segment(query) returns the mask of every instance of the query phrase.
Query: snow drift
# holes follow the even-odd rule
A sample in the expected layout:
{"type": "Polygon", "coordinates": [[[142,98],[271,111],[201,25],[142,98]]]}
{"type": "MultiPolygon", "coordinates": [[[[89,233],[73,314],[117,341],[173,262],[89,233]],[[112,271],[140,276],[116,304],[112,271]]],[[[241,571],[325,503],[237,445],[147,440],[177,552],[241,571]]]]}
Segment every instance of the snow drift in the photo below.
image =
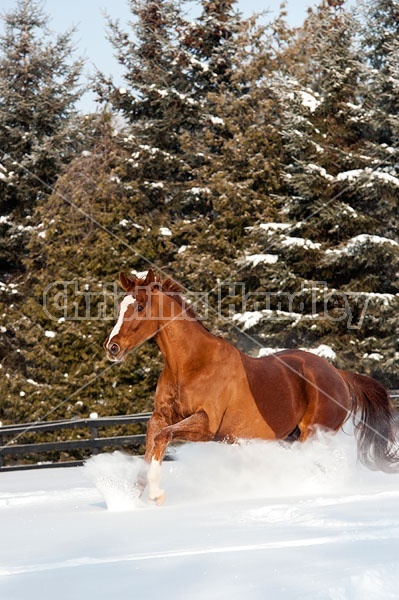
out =
{"type": "Polygon", "coordinates": [[[320,432],[312,441],[291,444],[251,442],[233,445],[215,444],[187,444],[176,449],[176,460],[163,464],[162,484],[167,494],[163,507],[151,506],[145,496],[138,500],[133,483],[142,460],[118,452],[92,457],[84,468],[55,469],[0,474],[0,598],[6,600],[68,600],[75,598],[102,600],[123,600],[140,597],[180,600],[243,600],[287,599],[316,600],[387,600],[396,598],[399,587],[399,512],[399,476],[369,471],[357,463],[354,437],[342,432],[336,435],[320,432]]]}
{"type": "MultiPolygon", "coordinates": [[[[365,489],[379,482],[386,481],[382,473],[371,472],[358,466],[356,444],[349,423],[346,430],[335,434],[319,430],[315,436],[304,443],[245,441],[230,445],[213,442],[184,444],[174,451],[175,460],[163,462],[162,485],[166,491],[168,505],[178,502],[229,501],[234,499],[283,498],[345,493],[353,489],[365,489]]],[[[141,458],[129,456],[118,451],[111,454],[96,455],[85,464],[85,473],[103,496],[108,509],[112,511],[135,509],[143,507],[146,497],[139,501],[134,483],[142,462],[141,458]]],[[[394,481],[399,485],[399,476],[394,481]]]]}

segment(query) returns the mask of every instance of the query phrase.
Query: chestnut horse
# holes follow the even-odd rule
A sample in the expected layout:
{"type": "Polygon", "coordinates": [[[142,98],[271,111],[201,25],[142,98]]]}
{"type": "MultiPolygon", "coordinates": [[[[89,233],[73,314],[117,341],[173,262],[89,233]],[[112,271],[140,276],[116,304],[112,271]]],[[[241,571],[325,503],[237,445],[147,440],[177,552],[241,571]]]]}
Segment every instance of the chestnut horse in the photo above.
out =
{"type": "Polygon", "coordinates": [[[118,319],[104,345],[109,359],[113,361],[124,361],[129,351],[151,338],[155,338],[164,359],[164,367],[157,385],[154,410],[147,427],[145,464],[150,465],[148,472],[142,471],[137,482],[141,492],[149,482],[149,499],[161,502],[164,494],[159,485],[161,464],[168,444],[172,441],[196,441],[250,439],[283,440],[293,436],[305,441],[316,426],[337,431],[350,414],[355,415],[359,458],[367,466],[389,471],[396,470],[398,459],[394,450],[393,416],[387,392],[382,385],[370,377],[339,370],[324,359],[311,353],[299,350],[286,350],[267,357],[254,358],[242,353],[229,342],[210,333],[200,322],[193,311],[185,305],[178,285],[170,279],[159,281],[150,269],[145,278],[139,279],[120,275],[121,285],[127,293],[120,305],[118,319]]]}

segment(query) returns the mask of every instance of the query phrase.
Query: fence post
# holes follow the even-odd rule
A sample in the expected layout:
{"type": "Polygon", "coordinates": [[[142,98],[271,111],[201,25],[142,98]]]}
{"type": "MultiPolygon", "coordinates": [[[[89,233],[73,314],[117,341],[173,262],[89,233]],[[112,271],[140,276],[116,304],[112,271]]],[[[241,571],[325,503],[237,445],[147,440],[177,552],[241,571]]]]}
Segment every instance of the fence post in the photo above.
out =
{"type": "MultiPolygon", "coordinates": [[[[97,424],[91,423],[89,428],[90,434],[90,439],[94,439],[98,438],[98,428],[97,424]]],[[[90,418],[92,422],[96,419],[98,418],[98,414],[96,413],[90,413],[90,418]]],[[[93,448],[92,451],[93,454],[99,454],[99,448],[93,448]]]]}

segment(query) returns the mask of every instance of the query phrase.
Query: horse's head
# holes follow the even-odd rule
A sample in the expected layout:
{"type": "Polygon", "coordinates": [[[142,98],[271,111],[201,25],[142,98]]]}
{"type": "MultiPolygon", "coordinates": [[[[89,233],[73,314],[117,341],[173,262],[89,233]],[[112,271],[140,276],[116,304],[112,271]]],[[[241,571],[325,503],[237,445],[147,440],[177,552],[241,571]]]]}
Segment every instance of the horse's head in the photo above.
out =
{"type": "Polygon", "coordinates": [[[120,275],[120,281],[123,288],[127,293],[120,304],[117,322],[106,340],[104,345],[108,358],[113,361],[120,361],[124,360],[128,352],[141,343],[154,336],[158,332],[159,323],[157,305],[158,296],[157,292],[159,284],[151,268],[144,279],[130,278],[122,273],[120,275]]]}

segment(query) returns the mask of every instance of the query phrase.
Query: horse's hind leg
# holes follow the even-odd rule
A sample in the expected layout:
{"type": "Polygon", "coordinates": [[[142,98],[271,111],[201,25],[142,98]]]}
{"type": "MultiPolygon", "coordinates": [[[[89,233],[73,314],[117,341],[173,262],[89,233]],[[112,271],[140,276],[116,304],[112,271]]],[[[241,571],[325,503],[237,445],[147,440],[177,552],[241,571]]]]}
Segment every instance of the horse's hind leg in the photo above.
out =
{"type": "Polygon", "coordinates": [[[329,381],[325,379],[319,384],[316,379],[313,383],[309,377],[308,393],[308,403],[307,410],[298,424],[300,432],[299,440],[302,442],[306,441],[314,432],[317,426],[334,431],[337,431],[344,421],[347,416],[348,410],[349,398],[347,389],[340,377],[329,381]]]}
{"type": "Polygon", "coordinates": [[[299,432],[299,441],[302,442],[306,441],[311,435],[314,431],[314,426],[315,424],[311,415],[309,415],[306,413],[303,418],[298,425],[299,432]]]}
{"type": "Polygon", "coordinates": [[[286,437],[284,438],[284,442],[294,442],[299,440],[301,433],[299,426],[296,426],[294,430],[286,437]]]}
{"type": "Polygon", "coordinates": [[[309,399],[307,409],[301,420],[299,422],[297,428],[299,431],[299,441],[302,442],[306,441],[314,432],[315,426],[323,424],[324,418],[323,409],[320,405],[318,397],[317,390],[313,390],[309,395],[309,399]]]}

